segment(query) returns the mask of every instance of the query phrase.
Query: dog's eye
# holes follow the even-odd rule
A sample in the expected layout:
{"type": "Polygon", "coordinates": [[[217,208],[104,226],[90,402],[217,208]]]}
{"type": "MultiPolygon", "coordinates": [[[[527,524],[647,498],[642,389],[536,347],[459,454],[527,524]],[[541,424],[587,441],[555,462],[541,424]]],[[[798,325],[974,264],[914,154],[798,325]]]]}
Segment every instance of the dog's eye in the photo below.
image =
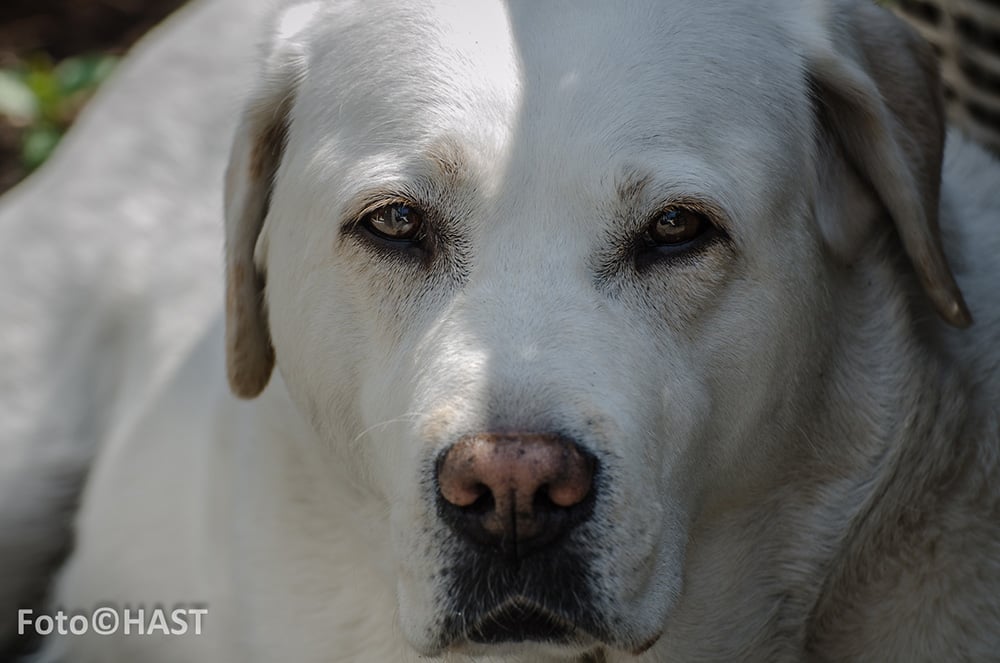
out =
{"type": "Polygon", "coordinates": [[[402,203],[398,203],[380,208],[364,216],[361,221],[361,225],[375,235],[385,239],[396,241],[412,241],[418,239],[423,225],[423,215],[418,209],[402,203]]]}
{"type": "Polygon", "coordinates": [[[647,230],[647,234],[650,241],[654,246],[665,247],[678,247],[690,243],[704,234],[712,227],[706,216],[688,208],[672,208],[662,212],[651,222],[647,230]]]}

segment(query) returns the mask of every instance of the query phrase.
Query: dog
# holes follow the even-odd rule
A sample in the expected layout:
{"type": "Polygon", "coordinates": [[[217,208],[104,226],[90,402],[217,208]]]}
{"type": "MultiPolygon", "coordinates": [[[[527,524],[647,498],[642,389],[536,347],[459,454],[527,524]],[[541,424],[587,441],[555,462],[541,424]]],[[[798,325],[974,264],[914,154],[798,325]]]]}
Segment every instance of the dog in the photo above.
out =
{"type": "MultiPolygon", "coordinates": [[[[72,207],[46,227],[81,233],[100,260],[84,265],[93,285],[82,296],[50,284],[38,324],[76,325],[56,351],[78,358],[37,369],[54,395],[37,418],[92,437],[95,450],[75,518],[73,551],[55,582],[48,607],[18,615],[45,636],[60,613],[78,618],[76,631],[49,634],[36,660],[49,661],[470,661],[506,662],[994,660],[1000,639],[1000,302],[994,291],[1000,271],[1000,164],[944,124],[933,52],[896,18],[865,0],[558,2],[292,2],[268,12],[256,75],[208,53],[248,40],[243,5],[221,0],[192,9],[183,46],[193,78],[189,114],[150,128],[158,153],[205,154],[205,161],[146,163],[141,149],[118,153],[112,194],[80,203],[87,215],[110,203],[137,210],[141,218],[123,228],[96,218],[76,232],[72,207]],[[224,180],[224,266],[216,267],[210,201],[229,111],[211,91],[246,84],[251,88],[236,127],[224,180]]],[[[17,204],[75,176],[65,163],[108,140],[95,119],[129,88],[121,78],[67,150],[17,204]]],[[[124,122],[140,141],[147,127],[130,115],[124,122]]],[[[173,71],[166,49],[149,58],[173,71]]]]}

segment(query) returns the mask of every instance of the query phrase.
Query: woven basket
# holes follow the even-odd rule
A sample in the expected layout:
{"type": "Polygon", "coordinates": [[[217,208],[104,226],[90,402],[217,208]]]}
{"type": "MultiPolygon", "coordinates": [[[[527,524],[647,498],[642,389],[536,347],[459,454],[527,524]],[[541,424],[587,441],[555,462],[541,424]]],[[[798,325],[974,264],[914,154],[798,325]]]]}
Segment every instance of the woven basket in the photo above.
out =
{"type": "Polygon", "coordinates": [[[950,119],[965,130],[970,136],[1000,153],[1000,0],[897,0],[894,4],[895,10],[918,29],[933,46],[941,58],[946,100],[950,119]]]}

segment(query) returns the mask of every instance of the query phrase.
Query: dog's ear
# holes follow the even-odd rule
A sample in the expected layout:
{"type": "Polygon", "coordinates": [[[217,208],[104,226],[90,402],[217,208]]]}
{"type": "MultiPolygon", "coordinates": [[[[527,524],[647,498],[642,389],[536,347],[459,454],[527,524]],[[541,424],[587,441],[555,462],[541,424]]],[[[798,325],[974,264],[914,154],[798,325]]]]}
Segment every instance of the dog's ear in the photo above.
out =
{"type": "Polygon", "coordinates": [[[945,126],[936,57],[928,44],[899,19],[868,0],[837,0],[826,4],[825,35],[817,38],[807,56],[808,75],[814,90],[819,125],[820,195],[816,213],[825,239],[837,257],[848,261],[855,255],[876,217],[889,215],[922,286],[940,315],[953,326],[966,327],[972,319],[942,251],[938,221],[938,209],[945,126]]]}
{"type": "Polygon", "coordinates": [[[312,2],[290,6],[279,14],[264,50],[263,64],[256,89],[251,93],[235,135],[225,179],[226,310],[226,340],[227,374],[231,390],[239,397],[254,398],[266,387],[274,367],[275,357],[271,342],[265,302],[265,264],[258,243],[270,203],[272,187],[284,152],[296,90],[305,68],[303,50],[299,36],[320,3],[312,2]]]}

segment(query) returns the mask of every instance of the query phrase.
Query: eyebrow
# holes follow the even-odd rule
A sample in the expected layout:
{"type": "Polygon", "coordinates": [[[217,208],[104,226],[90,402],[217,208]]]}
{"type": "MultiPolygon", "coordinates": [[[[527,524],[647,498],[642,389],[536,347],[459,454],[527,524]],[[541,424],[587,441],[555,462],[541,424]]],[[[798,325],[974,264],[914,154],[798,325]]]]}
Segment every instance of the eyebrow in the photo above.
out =
{"type": "Polygon", "coordinates": [[[642,195],[653,179],[650,175],[642,173],[636,169],[627,169],[615,178],[615,188],[618,202],[623,203],[629,207],[638,207],[642,200],[642,195]]]}
{"type": "Polygon", "coordinates": [[[469,171],[469,161],[465,149],[459,141],[451,137],[443,137],[434,141],[427,150],[427,160],[447,181],[452,182],[464,178],[469,171]]]}

